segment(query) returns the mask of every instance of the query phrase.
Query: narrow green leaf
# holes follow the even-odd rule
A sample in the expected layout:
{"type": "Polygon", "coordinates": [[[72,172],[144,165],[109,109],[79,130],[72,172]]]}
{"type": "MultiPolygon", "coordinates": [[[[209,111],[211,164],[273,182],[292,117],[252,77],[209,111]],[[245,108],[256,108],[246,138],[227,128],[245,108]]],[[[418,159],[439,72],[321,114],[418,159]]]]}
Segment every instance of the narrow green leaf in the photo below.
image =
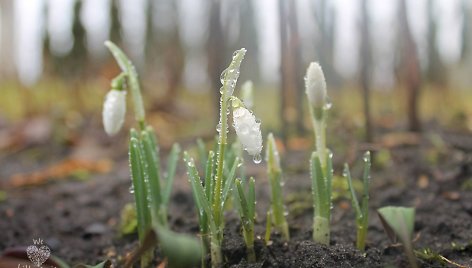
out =
{"type": "Polygon", "coordinates": [[[207,153],[206,146],[204,142],[201,138],[198,138],[197,141],[197,146],[199,157],[200,162],[202,167],[202,169],[206,168],[207,158],[207,153]]]}
{"type": "Polygon", "coordinates": [[[143,155],[143,159],[145,162],[144,168],[148,169],[147,170],[148,178],[148,193],[150,196],[152,208],[154,215],[158,216],[159,214],[160,206],[162,202],[160,181],[159,170],[157,163],[156,148],[152,139],[147,131],[141,131],[141,142],[144,153],[143,155]]]}
{"type": "Polygon", "coordinates": [[[224,207],[224,203],[226,202],[228,195],[229,191],[231,191],[233,187],[234,183],[236,170],[238,166],[240,163],[240,161],[238,157],[236,157],[234,161],[231,169],[229,173],[225,183],[222,194],[222,203],[223,201],[222,207],[224,207]]]}
{"type": "Polygon", "coordinates": [[[169,201],[175,176],[178,161],[181,150],[179,144],[175,143],[172,147],[171,151],[168,157],[167,171],[167,175],[165,179],[165,190],[163,194],[163,203],[166,207],[169,201]]]}
{"type": "Polygon", "coordinates": [[[245,195],[244,190],[241,184],[241,180],[240,179],[236,179],[235,184],[236,184],[239,200],[241,210],[240,211],[240,215],[242,219],[242,222],[245,226],[249,218],[249,213],[248,204],[245,195]]]}
{"type": "Polygon", "coordinates": [[[368,208],[369,196],[370,178],[371,160],[370,153],[368,150],[364,155],[364,164],[363,185],[364,190],[363,188],[362,205],[361,203],[363,215],[365,219],[365,221],[367,221],[368,215],[368,208]]]}
{"type": "Polygon", "coordinates": [[[352,184],[352,178],[350,172],[349,167],[347,163],[345,163],[344,168],[343,174],[344,176],[347,180],[351,198],[351,202],[354,209],[355,209],[356,215],[357,218],[362,217],[362,212],[360,207],[358,201],[354,188],[352,184]]]}
{"type": "Polygon", "coordinates": [[[159,245],[163,255],[167,257],[169,267],[193,267],[197,265],[200,261],[202,257],[203,251],[201,243],[195,237],[185,234],[180,234],[158,225],[154,225],[154,229],[158,235],[159,245]]]}
{"type": "Polygon", "coordinates": [[[383,207],[377,210],[379,214],[382,223],[388,235],[393,242],[395,235],[399,237],[403,243],[408,243],[411,239],[413,234],[415,217],[415,209],[408,207],[402,207],[386,206],[388,207],[383,207]]]}
{"type": "MultiPolygon", "coordinates": [[[[328,202],[327,207],[328,205],[329,209],[331,207],[332,189],[333,167],[332,160],[333,156],[332,152],[328,149],[326,156],[327,158],[326,164],[327,163],[325,178],[326,188],[326,202],[328,202]]],[[[328,212],[330,212],[330,209],[329,210],[328,212]]]]}
{"type": "Polygon", "coordinates": [[[134,193],[136,205],[136,209],[138,221],[138,235],[141,242],[144,237],[144,234],[146,230],[147,224],[150,220],[147,203],[147,198],[146,187],[144,181],[144,168],[142,165],[142,153],[140,143],[135,137],[131,137],[129,144],[129,159],[131,171],[132,181],[134,189],[134,193]]]}
{"type": "Polygon", "coordinates": [[[320,160],[317,153],[313,151],[311,159],[311,165],[312,187],[312,191],[314,199],[315,215],[321,216],[326,218],[327,214],[327,209],[330,209],[325,207],[326,203],[325,201],[327,197],[325,179],[323,175],[320,160]]]}
{"type": "Polygon", "coordinates": [[[248,217],[253,223],[255,216],[255,207],[256,203],[255,196],[255,180],[252,176],[249,180],[248,193],[248,217]]]}
{"type": "Polygon", "coordinates": [[[267,211],[266,220],[266,228],[264,240],[266,245],[268,245],[269,242],[271,237],[272,220],[272,215],[271,210],[269,210],[267,211]]]}
{"type": "Polygon", "coordinates": [[[187,152],[184,152],[184,161],[186,162],[189,178],[191,185],[192,191],[194,195],[199,213],[205,212],[206,213],[213,233],[216,233],[217,228],[212,218],[212,216],[209,202],[205,195],[205,193],[193,159],[190,158],[187,152]]]}
{"type": "Polygon", "coordinates": [[[213,183],[214,169],[214,152],[210,150],[207,158],[205,172],[205,186],[204,184],[205,189],[206,197],[211,200],[207,200],[211,203],[212,203],[211,196],[212,191],[213,193],[213,186],[212,181],[213,183]]]}

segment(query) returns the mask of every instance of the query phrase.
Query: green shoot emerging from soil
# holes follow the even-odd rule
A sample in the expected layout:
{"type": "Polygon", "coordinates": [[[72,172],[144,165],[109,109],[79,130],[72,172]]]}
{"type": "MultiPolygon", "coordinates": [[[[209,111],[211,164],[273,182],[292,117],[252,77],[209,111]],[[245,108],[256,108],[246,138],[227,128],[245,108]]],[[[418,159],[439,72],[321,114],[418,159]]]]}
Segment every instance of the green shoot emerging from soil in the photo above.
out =
{"type": "Polygon", "coordinates": [[[414,228],[415,214],[415,209],[406,207],[398,207],[389,206],[378,209],[378,213],[383,226],[387,234],[392,241],[395,241],[395,238],[398,237],[402,243],[409,262],[411,267],[415,268],[418,267],[413,249],[412,241],[412,237],[414,228]]]}
{"type": "Polygon", "coordinates": [[[356,246],[359,250],[364,251],[368,225],[368,208],[369,196],[370,174],[371,160],[370,153],[368,150],[364,155],[363,159],[364,161],[363,186],[363,192],[361,204],[359,204],[353,185],[351,176],[348,164],[345,164],[343,175],[347,179],[350,192],[351,196],[352,205],[355,210],[356,216],[357,235],[356,246]]]}
{"type": "Polygon", "coordinates": [[[305,78],[305,83],[306,91],[310,113],[314,129],[314,133],[316,144],[316,151],[312,153],[310,166],[312,181],[312,190],[315,213],[314,214],[313,239],[317,242],[322,244],[329,245],[330,237],[331,198],[331,188],[333,171],[332,170],[332,154],[326,147],[326,125],[327,111],[331,108],[331,104],[328,100],[326,89],[326,84],[323,72],[320,65],[313,61],[309,66],[305,78]]]}
{"type": "Polygon", "coordinates": [[[248,262],[256,262],[256,257],[254,249],[254,232],[255,210],[256,201],[255,198],[255,181],[252,176],[249,180],[247,195],[245,192],[243,183],[241,179],[237,179],[236,182],[237,197],[236,200],[237,208],[241,219],[243,230],[243,235],[247,250],[248,262]]]}
{"type": "Polygon", "coordinates": [[[277,229],[281,233],[284,240],[287,241],[290,239],[289,230],[285,214],[286,214],[284,206],[282,188],[283,184],[282,179],[282,170],[280,164],[280,159],[276,144],[274,137],[272,133],[269,133],[267,140],[267,147],[266,158],[268,170],[269,183],[271,188],[271,193],[272,197],[271,202],[271,213],[273,217],[272,221],[277,229]]]}
{"type": "MultiPolygon", "coordinates": [[[[108,40],[105,44],[110,50],[120,66],[123,72],[112,81],[112,88],[105,101],[103,116],[105,128],[109,134],[115,134],[122,125],[125,111],[125,90],[129,87],[133,101],[136,119],[140,130],[130,129],[129,156],[132,184],[130,192],[134,194],[135,199],[139,241],[142,248],[149,231],[154,230],[158,235],[161,248],[172,248],[177,241],[187,244],[190,250],[180,252],[189,252],[193,258],[188,257],[189,265],[196,256],[198,260],[201,254],[199,249],[195,245],[194,239],[183,235],[176,235],[168,229],[167,220],[167,208],[180,150],[179,144],[174,144],[169,157],[167,174],[161,179],[159,155],[159,149],[153,128],[145,124],[145,113],[137,74],[135,68],[121,49],[108,40]],[[115,94],[120,94],[116,96],[109,94],[115,94]]],[[[153,257],[153,246],[149,246],[148,250],[141,255],[141,267],[147,267],[153,257]]],[[[167,255],[170,263],[176,258],[182,258],[182,254],[177,257],[174,251],[173,255],[167,255]]]]}
{"type": "MultiPolygon", "coordinates": [[[[233,124],[239,140],[244,149],[252,156],[255,163],[261,163],[262,138],[260,128],[260,123],[255,117],[233,93],[240,71],[240,66],[246,52],[245,48],[236,51],[228,68],[223,71],[220,78],[223,85],[220,90],[221,95],[220,102],[220,115],[219,122],[216,128],[218,133],[216,153],[210,152],[208,156],[205,171],[205,176],[203,185],[193,159],[184,151],[184,161],[186,162],[189,179],[196,204],[198,209],[200,230],[203,244],[208,251],[208,243],[210,248],[212,267],[219,267],[223,261],[221,250],[221,246],[223,239],[224,218],[223,217],[225,205],[230,193],[233,189],[236,170],[241,163],[239,157],[236,157],[233,163],[227,163],[225,155],[227,145],[228,123],[228,119],[229,109],[232,108],[233,120],[233,124]],[[231,167],[230,172],[225,172],[229,165],[231,167]],[[231,100],[231,107],[228,105],[231,100]]],[[[243,207],[242,209],[250,211],[250,207],[243,207]]],[[[206,265],[203,261],[201,265],[206,265]]]]}

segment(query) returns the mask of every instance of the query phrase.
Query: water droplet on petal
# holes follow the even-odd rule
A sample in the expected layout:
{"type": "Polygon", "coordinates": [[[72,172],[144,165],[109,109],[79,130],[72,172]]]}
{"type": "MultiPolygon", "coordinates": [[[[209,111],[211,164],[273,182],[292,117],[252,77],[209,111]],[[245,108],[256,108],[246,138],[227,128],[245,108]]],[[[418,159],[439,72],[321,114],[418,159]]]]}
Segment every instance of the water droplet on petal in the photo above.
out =
{"type": "Polygon", "coordinates": [[[257,164],[261,163],[262,159],[261,155],[258,153],[254,155],[253,157],[253,161],[256,165],[257,164]]]}

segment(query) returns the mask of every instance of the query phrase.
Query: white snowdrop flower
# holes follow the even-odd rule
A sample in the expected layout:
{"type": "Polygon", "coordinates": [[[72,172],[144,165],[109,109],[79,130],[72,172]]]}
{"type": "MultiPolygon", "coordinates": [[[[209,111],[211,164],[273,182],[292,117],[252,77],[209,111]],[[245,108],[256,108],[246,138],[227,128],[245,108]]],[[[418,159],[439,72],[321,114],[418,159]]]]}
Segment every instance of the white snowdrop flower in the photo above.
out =
{"type": "Polygon", "coordinates": [[[306,92],[309,101],[314,108],[322,108],[326,105],[327,101],[327,93],[325,77],[321,67],[317,62],[311,62],[308,68],[307,67],[307,72],[305,78],[305,82],[306,92]]]}
{"type": "Polygon", "coordinates": [[[260,127],[260,122],[258,122],[253,114],[247,109],[243,107],[238,107],[233,110],[233,115],[234,127],[237,135],[244,148],[249,154],[254,156],[257,163],[256,158],[260,158],[260,154],[262,149],[262,137],[260,127]]]}
{"type": "Polygon", "coordinates": [[[107,94],[104,102],[102,115],[103,119],[103,123],[106,133],[111,136],[117,133],[121,128],[123,124],[126,110],[126,91],[118,90],[110,90],[107,94]]]}

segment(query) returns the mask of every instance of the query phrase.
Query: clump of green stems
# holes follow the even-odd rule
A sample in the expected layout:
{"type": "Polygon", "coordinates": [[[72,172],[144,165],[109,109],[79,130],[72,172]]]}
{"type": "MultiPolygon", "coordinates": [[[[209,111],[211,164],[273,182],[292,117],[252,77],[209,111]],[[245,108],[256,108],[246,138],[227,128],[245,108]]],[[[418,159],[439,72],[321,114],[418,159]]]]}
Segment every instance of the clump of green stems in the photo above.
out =
{"type": "Polygon", "coordinates": [[[283,198],[282,185],[283,185],[282,178],[282,170],[280,164],[280,159],[273,134],[269,133],[267,140],[267,149],[266,153],[267,169],[269,179],[269,183],[271,188],[271,209],[272,221],[277,230],[282,234],[282,238],[286,241],[290,240],[289,230],[286,218],[286,214],[284,206],[283,198]]]}
{"type": "Polygon", "coordinates": [[[236,184],[237,198],[235,198],[236,202],[235,202],[241,219],[243,231],[243,235],[246,246],[247,252],[248,262],[256,262],[256,255],[254,249],[254,232],[255,210],[256,201],[255,198],[255,181],[252,176],[249,180],[247,194],[245,193],[244,188],[243,182],[240,178],[236,179],[236,184]]]}
{"type": "Polygon", "coordinates": [[[315,214],[314,212],[313,240],[322,244],[329,245],[330,237],[331,202],[332,186],[332,178],[333,174],[332,165],[332,154],[326,147],[326,129],[327,113],[331,106],[326,93],[326,84],[324,75],[318,63],[311,63],[307,70],[307,74],[305,78],[305,83],[309,110],[311,119],[313,126],[316,145],[316,151],[311,154],[310,168],[312,183],[312,190],[315,214]]]}
{"type": "MultiPolygon", "coordinates": [[[[229,101],[235,102],[236,98],[232,96],[239,74],[240,66],[246,51],[244,48],[237,51],[233,54],[233,58],[228,68],[222,72],[220,79],[223,85],[220,90],[221,95],[220,102],[220,109],[219,122],[217,127],[218,135],[218,141],[216,153],[210,151],[208,155],[205,171],[204,183],[203,185],[193,159],[184,151],[184,160],[187,164],[189,179],[194,197],[198,210],[199,223],[202,241],[207,250],[209,244],[212,266],[217,267],[221,265],[223,261],[221,250],[221,246],[223,239],[224,218],[223,216],[224,208],[230,192],[233,188],[236,169],[240,162],[239,157],[232,163],[226,163],[225,158],[225,154],[227,143],[229,101]],[[231,169],[228,176],[224,176],[224,168],[231,164],[231,169]]],[[[206,265],[203,261],[201,265],[206,265]]]]}
{"type": "Polygon", "coordinates": [[[352,206],[355,210],[356,217],[357,235],[356,246],[359,250],[364,251],[365,249],[365,242],[367,234],[368,222],[368,212],[369,192],[370,178],[371,158],[370,153],[368,150],[364,155],[363,159],[364,161],[364,171],[362,179],[363,183],[363,191],[361,204],[359,204],[353,185],[349,167],[349,166],[346,162],[344,169],[343,176],[347,179],[351,197],[352,206]]]}
{"type": "MultiPolygon", "coordinates": [[[[156,229],[162,244],[166,237],[172,236],[170,233],[162,230],[168,230],[167,217],[167,210],[173,182],[175,176],[176,166],[179,158],[180,148],[178,144],[174,144],[169,155],[166,175],[161,177],[161,171],[159,155],[159,148],[153,128],[145,123],[145,112],[137,73],[135,68],[121,49],[108,40],[105,44],[110,50],[121,68],[122,73],[115,78],[112,83],[112,88],[120,87],[121,91],[127,87],[131,93],[133,101],[136,119],[140,130],[130,129],[129,152],[129,160],[131,173],[132,185],[131,190],[134,194],[135,200],[139,240],[141,246],[148,232],[152,229],[156,229]]],[[[147,267],[154,256],[152,248],[141,256],[141,267],[147,267]]],[[[186,237],[179,236],[179,241],[182,238],[184,243],[194,248],[194,241],[186,237]]],[[[201,253],[195,252],[198,256],[201,253]]],[[[164,247],[172,245],[168,244],[164,247]]]]}

